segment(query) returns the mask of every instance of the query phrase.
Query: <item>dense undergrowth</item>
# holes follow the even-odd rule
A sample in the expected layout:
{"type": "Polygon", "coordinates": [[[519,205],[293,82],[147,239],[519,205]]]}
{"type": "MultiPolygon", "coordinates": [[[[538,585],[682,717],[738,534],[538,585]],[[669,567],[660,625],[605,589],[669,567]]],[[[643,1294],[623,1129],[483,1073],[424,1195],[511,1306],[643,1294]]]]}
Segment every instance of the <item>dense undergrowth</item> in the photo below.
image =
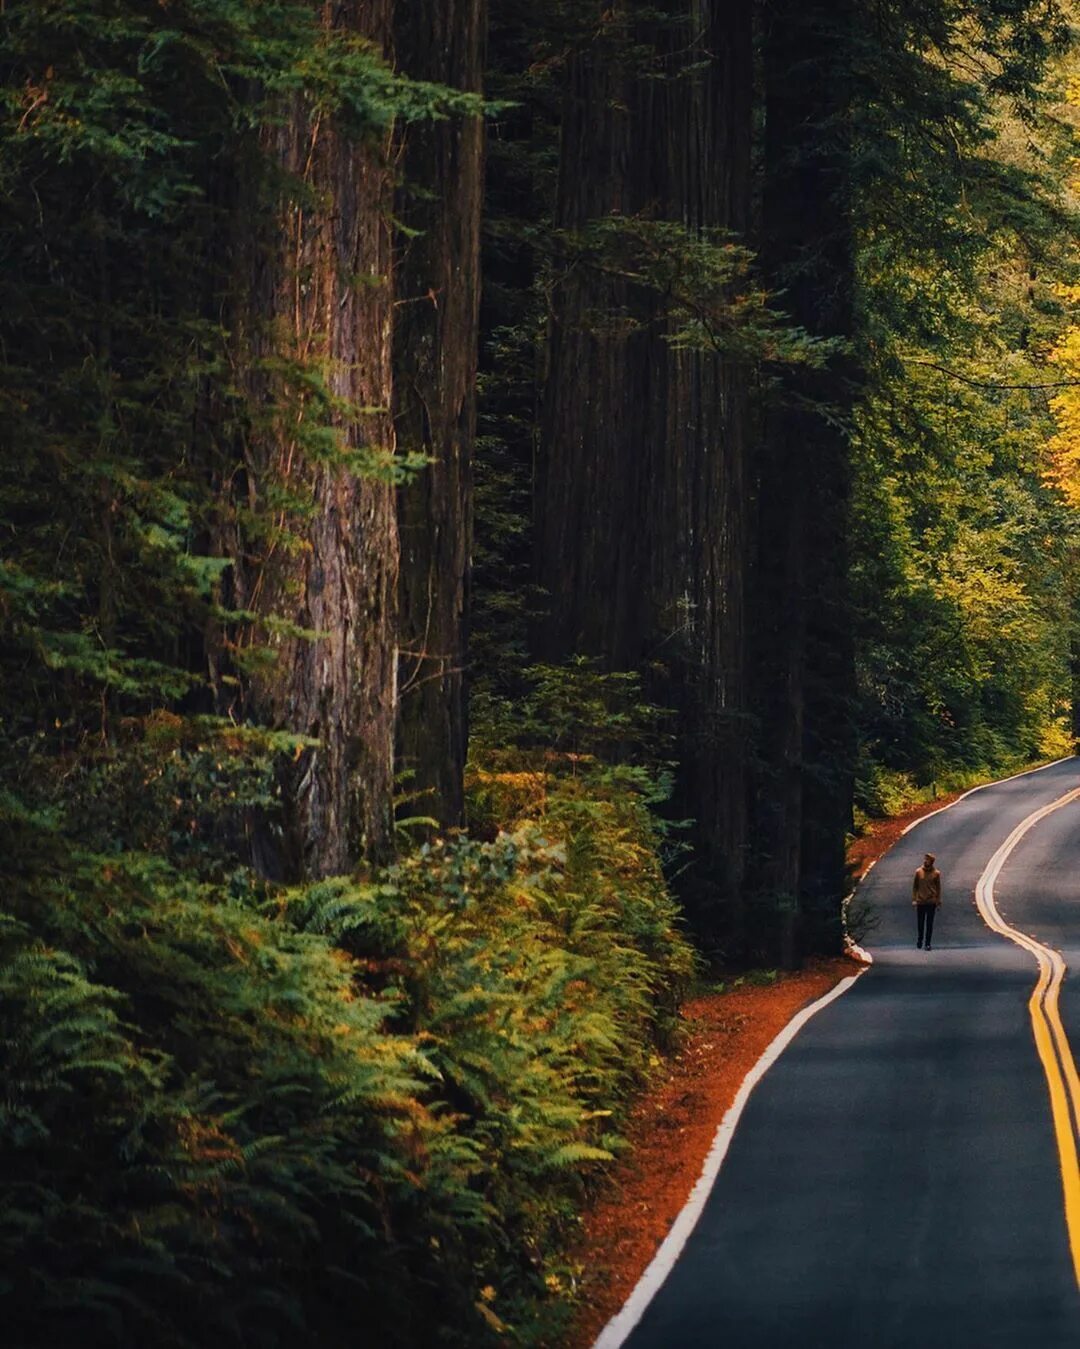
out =
{"type": "Polygon", "coordinates": [[[864,760],[856,786],[857,791],[854,812],[854,826],[858,832],[870,821],[900,814],[908,809],[1039,764],[1075,753],[1075,742],[1060,723],[1053,723],[1029,745],[1020,749],[1003,747],[1000,752],[981,761],[964,764],[944,763],[926,770],[920,777],[910,771],[892,770],[869,760],[864,760]]]}
{"type": "Polygon", "coordinates": [[[424,842],[383,872],[275,888],[230,862],[228,825],[272,800],[271,755],[219,727],[160,713],[126,726],[125,740],[59,766],[27,757],[20,797],[4,797],[3,842],[9,880],[0,939],[0,1040],[7,1084],[0,1124],[0,1307],[13,1344],[162,1345],[482,1343],[509,1330],[517,1343],[554,1335],[572,1286],[561,1259],[590,1173],[619,1149],[619,1114],[671,1032],[679,993],[694,965],[663,878],[643,767],[612,767],[587,754],[516,747],[479,753],[471,777],[476,833],[424,842]]]}

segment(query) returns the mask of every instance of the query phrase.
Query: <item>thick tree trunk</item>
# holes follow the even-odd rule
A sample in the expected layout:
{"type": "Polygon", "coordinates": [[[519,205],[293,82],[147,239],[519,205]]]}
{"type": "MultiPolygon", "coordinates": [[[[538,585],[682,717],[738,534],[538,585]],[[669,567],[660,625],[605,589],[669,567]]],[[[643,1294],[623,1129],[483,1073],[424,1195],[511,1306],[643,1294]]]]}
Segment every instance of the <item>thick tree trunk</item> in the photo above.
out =
{"type": "MultiPolygon", "coordinates": [[[[264,246],[253,263],[250,312],[236,327],[257,382],[253,393],[268,415],[249,435],[240,485],[249,505],[274,521],[275,531],[237,559],[233,580],[235,605],[308,631],[306,636],[275,625],[256,634],[274,655],[273,665],[250,674],[250,710],[259,720],[319,741],[298,754],[281,775],[283,829],[257,828],[253,844],[257,864],[270,875],[295,878],[344,872],[361,859],[384,855],[390,839],[396,678],[395,600],[398,564],[398,539],[393,487],[339,462],[349,450],[389,455],[395,445],[389,412],[391,401],[392,238],[393,183],[390,144],[360,145],[342,135],[330,119],[298,105],[272,136],[270,148],[282,171],[305,186],[300,200],[289,200],[277,222],[247,221],[252,233],[264,225],[264,246]],[[342,410],[332,413],[339,444],[331,448],[307,438],[317,401],[291,371],[293,362],[316,367],[342,410]]],[[[345,0],[328,20],[389,48],[392,0],[345,0]]]]}
{"type": "MultiPolygon", "coordinates": [[[[539,578],[550,599],[541,638],[544,654],[556,658],[578,651],[599,655],[612,668],[646,670],[650,695],[678,707],[681,774],[676,810],[694,819],[694,862],[683,878],[685,896],[699,930],[715,952],[739,940],[746,820],[746,738],[743,586],[746,542],[746,374],[714,353],[672,351],[665,339],[660,299],[609,278],[577,269],[562,280],[555,293],[541,450],[537,529],[539,578]],[[596,314],[627,309],[638,322],[631,333],[595,321],[596,314]]],[[[569,64],[556,225],[572,231],[611,213],[675,220],[691,228],[746,229],[749,215],[752,90],[751,4],[671,0],[667,22],[635,23],[631,6],[607,11],[607,31],[569,64]],[[641,70],[629,38],[654,42],[658,69],[641,70]]]]}
{"type": "MultiPolygon", "coordinates": [[[[837,949],[840,938],[840,903],[845,889],[844,838],[850,819],[854,756],[854,662],[846,579],[850,461],[846,426],[855,384],[850,362],[837,359],[825,371],[795,371],[786,378],[770,406],[759,479],[759,564],[756,593],[760,622],[756,675],[763,769],[758,786],[757,835],[764,891],[780,912],[779,955],[785,967],[797,964],[804,949],[837,949]]],[[[850,199],[851,0],[773,0],[768,9],[764,39],[766,99],[764,234],[762,257],[768,278],[795,322],[821,337],[847,337],[851,334],[854,260],[850,199]]]]}
{"type": "MultiPolygon", "coordinates": [[[[475,434],[480,222],[483,191],[483,122],[477,116],[414,126],[406,134],[397,216],[408,227],[396,271],[394,423],[400,449],[429,456],[430,465],[398,494],[401,564],[399,595],[401,645],[398,765],[407,772],[406,789],[416,799],[409,812],[435,816],[444,827],[463,824],[463,773],[467,743],[465,679],[472,531],[472,453],[475,434]]],[[[486,0],[441,0],[429,6],[399,5],[394,37],[400,68],[409,76],[477,93],[481,89],[486,0]]]]}

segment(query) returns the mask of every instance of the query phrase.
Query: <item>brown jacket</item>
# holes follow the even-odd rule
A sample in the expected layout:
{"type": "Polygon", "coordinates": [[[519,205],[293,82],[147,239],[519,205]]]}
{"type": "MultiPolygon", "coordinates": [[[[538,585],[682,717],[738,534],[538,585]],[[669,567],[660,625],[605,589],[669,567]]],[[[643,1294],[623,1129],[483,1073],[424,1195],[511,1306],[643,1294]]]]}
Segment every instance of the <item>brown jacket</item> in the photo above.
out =
{"type": "Polygon", "coordinates": [[[941,906],[941,873],[935,867],[928,870],[921,865],[914,874],[912,903],[916,905],[923,904],[941,906]]]}

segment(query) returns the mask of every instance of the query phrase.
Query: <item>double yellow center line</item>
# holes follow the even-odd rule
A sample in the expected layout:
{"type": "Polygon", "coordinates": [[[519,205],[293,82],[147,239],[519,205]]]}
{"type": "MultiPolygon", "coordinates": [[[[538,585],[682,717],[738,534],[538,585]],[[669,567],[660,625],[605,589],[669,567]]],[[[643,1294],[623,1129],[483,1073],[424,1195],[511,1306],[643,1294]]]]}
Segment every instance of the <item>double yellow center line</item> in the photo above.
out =
{"type": "Polygon", "coordinates": [[[1080,1078],[1060,1015],[1059,996],[1067,967],[1060,953],[1006,923],[996,908],[993,886],[1009,856],[1028,831],[1047,816],[1080,799],[1080,787],[1028,816],[1016,827],[991,858],[976,887],[976,902],[986,925],[1031,953],[1039,965],[1039,977],[1028,1004],[1037,1049],[1047,1080],[1063,1185],[1066,1222],[1076,1281],[1080,1288],[1080,1103],[1080,1078]]]}

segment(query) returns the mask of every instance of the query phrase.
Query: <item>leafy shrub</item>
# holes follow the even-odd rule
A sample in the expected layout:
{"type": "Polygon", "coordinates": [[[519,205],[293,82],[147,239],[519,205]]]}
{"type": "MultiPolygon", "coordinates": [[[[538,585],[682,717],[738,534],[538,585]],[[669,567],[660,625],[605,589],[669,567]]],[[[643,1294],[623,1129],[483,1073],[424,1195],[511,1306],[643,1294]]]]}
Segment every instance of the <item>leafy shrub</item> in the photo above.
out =
{"type": "Polygon", "coordinates": [[[354,1342],[360,1320],[385,1344],[415,1344],[434,1324],[468,1322],[467,1284],[453,1262],[460,1223],[485,1221],[482,1202],[470,1184],[481,1165],[475,1148],[430,1101],[433,1070],[416,1036],[386,1025],[395,1004],[363,992],[356,962],[319,937],[255,912],[251,904],[192,883],[159,860],[129,853],[118,859],[69,854],[53,839],[52,865],[28,867],[0,932],[0,1045],[8,1096],[0,1124],[0,1257],[5,1273],[0,1299],[5,1324],[20,1346],[78,1339],[79,1344],[342,1344],[354,1342]],[[446,1251],[436,1272],[434,1249],[446,1251]]]}
{"type": "Polygon", "coordinates": [[[694,964],[662,875],[642,771],[551,751],[544,769],[473,768],[473,812],[488,841],[459,837],[432,842],[375,878],[340,877],[281,891],[241,869],[223,872],[213,823],[232,804],[259,803],[262,775],[247,743],[225,744],[212,726],[160,720],[70,777],[37,775],[37,808],[9,794],[0,803],[0,833],[10,878],[0,942],[0,1065],[8,1088],[0,1125],[0,1314],[21,1347],[75,1339],[86,1345],[345,1345],[361,1330],[387,1346],[443,1341],[477,1346],[513,1327],[520,1340],[540,1333],[559,1312],[560,1260],[590,1174],[619,1148],[618,1118],[660,1043],[671,1035],[678,995],[694,964]],[[199,825],[174,839],[164,801],[199,825]]]}
{"type": "MultiPolygon", "coordinates": [[[[477,1302],[487,1323],[537,1322],[537,1302],[558,1285],[559,1258],[583,1196],[583,1176],[618,1150],[617,1118],[647,1069],[658,1038],[669,1036],[676,997],[694,965],[649,845],[646,814],[573,793],[564,798],[557,784],[545,814],[488,843],[463,838],[427,844],[376,884],[360,885],[342,878],[294,891],[284,901],[284,913],[304,931],[318,931],[365,959],[366,977],[397,997],[395,1025],[414,1038],[433,1078],[430,1106],[469,1148],[476,1167],[467,1177],[472,1220],[459,1234],[488,1294],[477,1302]]],[[[484,782],[488,798],[504,784],[484,782]]],[[[518,774],[507,791],[525,790],[518,774]]]]}

